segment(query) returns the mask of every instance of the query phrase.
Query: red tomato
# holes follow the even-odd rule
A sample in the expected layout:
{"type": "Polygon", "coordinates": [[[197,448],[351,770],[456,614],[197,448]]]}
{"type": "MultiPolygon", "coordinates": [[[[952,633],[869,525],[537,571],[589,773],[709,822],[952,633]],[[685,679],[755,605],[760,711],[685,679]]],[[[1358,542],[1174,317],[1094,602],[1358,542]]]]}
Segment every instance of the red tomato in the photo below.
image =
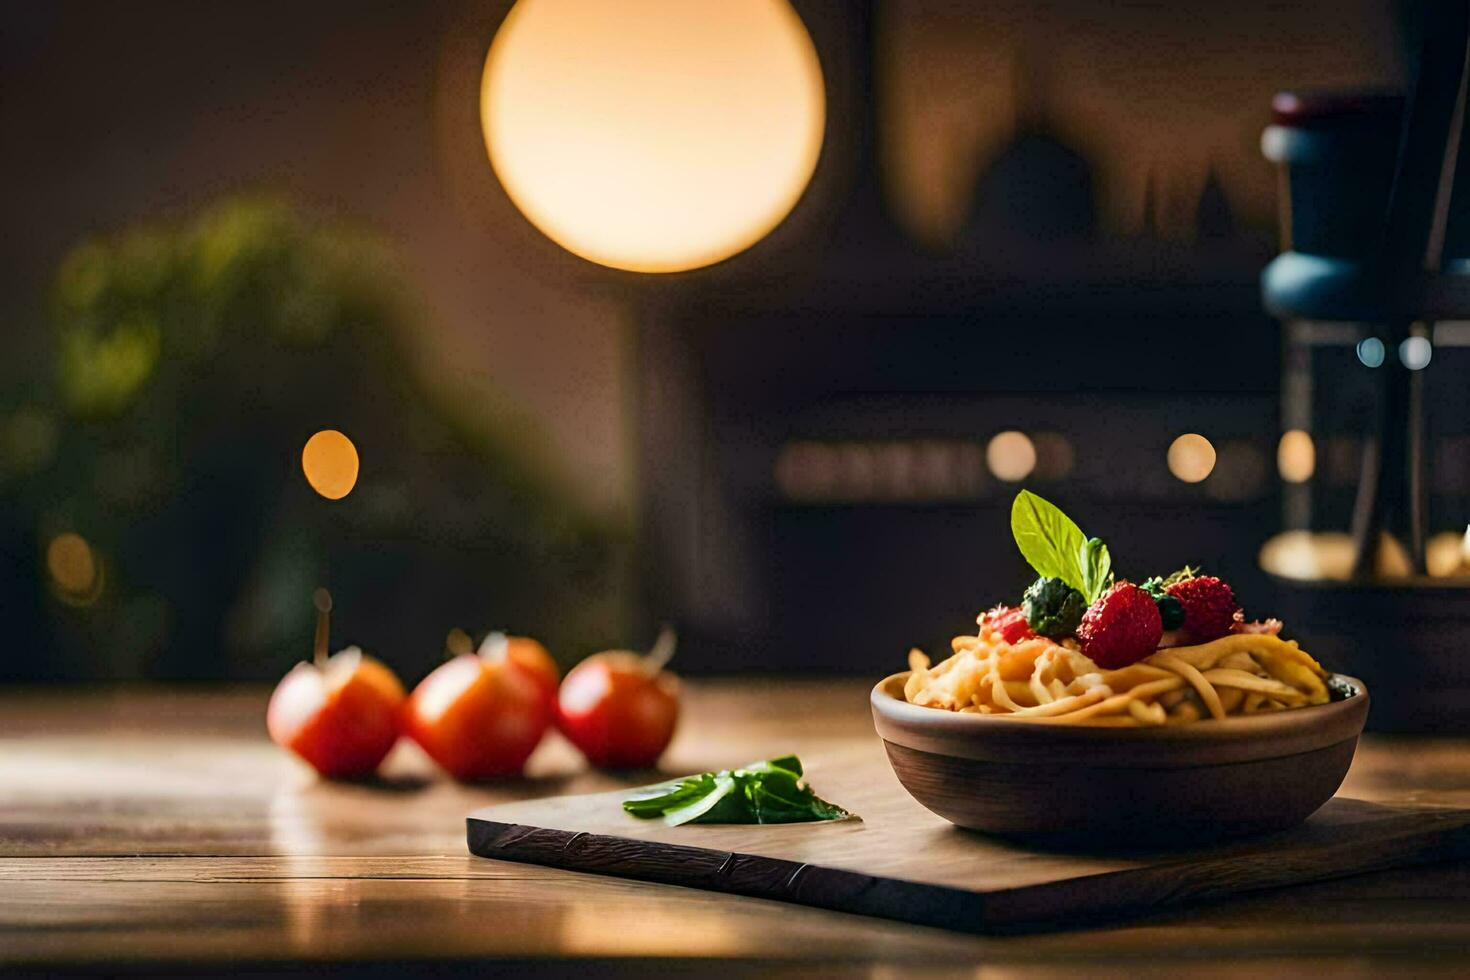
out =
{"type": "Polygon", "coordinates": [[[460,780],[472,780],[519,774],[551,723],[551,709],[543,690],[544,677],[512,660],[498,659],[467,652],[437,667],[414,689],[403,709],[403,732],[411,737],[444,769],[460,780]]]}
{"type": "Polygon", "coordinates": [[[549,710],[553,710],[560,679],[560,672],[555,662],[546,648],[540,643],[532,638],[511,636],[506,638],[505,659],[521,667],[537,680],[543,691],[549,710]]]}
{"type": "Polygon", "coordinates": [[[299,755],[323,776],[331,778],[355,778],[369,775],[375,770],[398,739],[398,719],[405,695],[401,683],[389,668],[352,646],[327,659],[324,667],[302,662],[292,669],[275,689],[267,709],[267,728],[273,741],[299,755]]]}
{"type": "Polygon", "coordinates": [[[673,674],[661,671],[650,674],[644,659],[628,651],[611,651],[591,656],[569,671],[559,691],[557,724],[561,731],[596,767],[618,769],[651,767],[671,741],[678,715],[678,686],[673,674]]]}

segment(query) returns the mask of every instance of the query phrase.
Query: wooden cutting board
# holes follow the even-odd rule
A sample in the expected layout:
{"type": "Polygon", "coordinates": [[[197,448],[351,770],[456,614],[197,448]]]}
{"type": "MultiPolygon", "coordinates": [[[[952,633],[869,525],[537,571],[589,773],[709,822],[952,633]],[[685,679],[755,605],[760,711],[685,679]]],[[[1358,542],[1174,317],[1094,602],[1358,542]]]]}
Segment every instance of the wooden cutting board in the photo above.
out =
{"type": "Polygon", "coordinates": [[[626,815],[619,806],[627,791],[537,800],[491,807],[474,812],[467,820],[469,851],[480,856],[727,892],[973,932],[994,932],[1059,928],[1140,914],[1153,909],[1392,867],[1470,857],[1470,810],[1392,807],[1338,796],[1300,828],[1262,838],[1184,851],[1148,851],[1091,855],[1041,851],[953,827],[912,800],[896,781],[876,739],[871,744],[847,745],[803,758],[811,785],[821,796],[856,813],[860,819],[792,825],[688,825],[672,828],[626,815]]]}

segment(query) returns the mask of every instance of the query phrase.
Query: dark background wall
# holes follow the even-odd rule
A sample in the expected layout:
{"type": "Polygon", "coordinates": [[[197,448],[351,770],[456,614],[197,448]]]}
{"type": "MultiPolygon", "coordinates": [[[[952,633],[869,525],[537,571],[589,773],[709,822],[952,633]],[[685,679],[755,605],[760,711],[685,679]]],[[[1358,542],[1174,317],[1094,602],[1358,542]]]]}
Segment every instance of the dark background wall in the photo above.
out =
{"type": "MultiPolygon", "coordinates": [[[[877,5],[872,91],[877,122],[869,184],[881,193],[882,222],[842,222],[864,163],[853,138],[863,106],[834,99],[827,146],[808,199],[767,244],[709,274],[646,282],[604,274],[549,244],[509,204],[485,161],[476,103],[485,49],[508,5],[503,2],[146,3],[8,4],[0,18],[0,384],[21,393],[44,389],[51,373],[46,297],[62,255],[84,237],[167,216],[183,217],[225,195],[258,190],[287,195],[310,212],[369,228],[394,244],[428,315],[411,351],[413,368],[499,426],[520,432],[525,462],[583,510],[620,526],[653,525],[625,600],[639,628],[672,610],[712,644],[751,623],[840,622],[839,593],[870,606],[887,578],[846,576],[831,590],[804,592],[831,541],[854,541],[848,521],[879,521],[874,533],[899,543],[910,533],[883,514],[767,514],[813,566],[763,551],[755,563],[702,546],[677,508],[692,498],[677,461],[660,455],[648,419],[691,412],[690,425],[728,451],[766,480],[784,441],[850,430],[856,438],[904,431],[915,401],[956,387],[914,362],[902,384],[855,380],[837,370],[811,387],[888,421],[865,429],[818,399],[780,409],[796,427],[751,434],[757,404],[742,378],[740,331],[759,321],[792,339],[788,364],[816,363],[837,349],[854,297],[927,322],[940,339],[977,323],[994,329],[1002,350],[1042,307],[1056,342],[1083,350],[1102,333],[1151,350],[1150,330],[1176,329],[1195,284],[1215,306],[1202,328],[1236,358],[1205,383],[1167,376],[1167,359],[1099,385],[1078,373],[1032,385],[981,378],[967,395],[1005,397],[946,415],[961,435],[1095,414],[1110,403],[1089,391],[1128,391],[1145,413],[1193,388],[1219,417],[1269,446],[1278,340],[1252,301],[1253,276],[1274,248],[1274,176],[1256,146],[1271,94],[1280,88],[1396,84],[1402,76],[1400,9],[1390,2],[1116,4],[1083,0],[976,3],[898,0],[877,5]],[[1068,252],[1034,240],[1039,214],[1024,204],[1029,173],[1075,174],[1089,189],[1058,221],[1080,218],[1085,244],[1068,252]],[[658,324],[702,330],[669,364],[649,353],[658,324]],[[703,380],[714,400],[660,402],[681,369],[703,380]],[[1109,298],[1089,307],[1085,289],[1057,307],[1058,284],[1101,283],[1109,298]],[[778,585],[790,610],[772,614],[768,600],[738,596],[753,574],[763,595],[778,585]],[[1248,411],[1209,396],[1222,390],[1248,393],[1248,411]],[[1062,387],[1073,406],[1028,403],[1062,387]],[[1167,318],[1157,314],[1162,281],[1173,282],[1167,318]],[[699,603],[679,591],[705,588],[699,603]]],[[[838,89],[854,66],[848,6],[799,2],[838,89]]],[[[712,652],[702,663],[803,668],[802,656],[772,649],[768,632],[733,660],[712,652]]],[[[1145,525],[1150,489],[1120,485],[1109,492],[1123,528],[1145,525]]],[[[925,603],[919,585],[915,615],[961,629],[957,604],[925,603]]],[[[1002,561],[976,575],[975,603],[1013,569],[1002,561]]],[[[962,531],[977,535],[1007,488],[996,486],[962,531]]],[[[1269,532],[1275,499],[1257,497],[1252,534],[1269,532]]],[[[39,560],[31,541],[5,559],[34,577],[39,560]]],[[[1247,569],[1259,540],[1242,540],[1229,560],[1247,569]]],[[[1222,517],[1201,546],[1229,546],[1222,517]]],[[[447,624],[423,625],[424,658],[447,624]]],[[[912,633],[913,622],[893,620],[885,644],[912,633]]],[[[1186,498],[1171,518],[1181,527],[1198,516],[1186,498]]],[[[918,518],[956,541],[947,517],[918,518]]],[[[44,651],[22,676],[47,676],[44,651]]],[[[1095,490],[1109,473],[1078,467],[1095,490]]],[[[51,634],[29,623],[39,651],[51,634]]]]}

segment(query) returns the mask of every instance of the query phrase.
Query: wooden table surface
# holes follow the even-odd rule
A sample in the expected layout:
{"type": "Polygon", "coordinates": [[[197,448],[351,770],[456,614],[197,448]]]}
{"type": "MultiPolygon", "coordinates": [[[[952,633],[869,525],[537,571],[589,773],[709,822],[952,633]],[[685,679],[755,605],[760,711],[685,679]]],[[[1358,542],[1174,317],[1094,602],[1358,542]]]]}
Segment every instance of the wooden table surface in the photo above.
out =
{"type": "MultiPolygon", "coordinates": [[[[617,788],[620,780],[585,770],[569,747],[553,737],[533,757],[529,779],[505,785],[461,787],[436,774],[414,747],[399,745],[379,786],[324,784],[268,742],[262,729],[266,691],[136,691],[12,692],[0,696],[0,967],[13,971],[217,970],[398,972],[409,967],[479,970],[492,960],[524,970],[556,973],[597,967],[604,973],[707,973],[714,958],[723,973],[800,974],[820,962],[823,974],[906,975],[921,965],[945,973],[1024,977],[1078,974],[1253,976],[1287,970],[1327,975],[1470,973],[1470,864],[1371,874],[1164,914],[1120,927],[988,939],[758,900],[484,860],[466,853],[463,816],[475,808],[510,799],[617,788]]],[[[792,751],[814,758],[854,739],[874,739],[861,681],[689,683],[684,722],[664,768],[682,773],[792,751]]],[[[1470,806],[1470,740],[1373,737],[1364,741],[1343,793],[1361,798],[1470,806]]]]}

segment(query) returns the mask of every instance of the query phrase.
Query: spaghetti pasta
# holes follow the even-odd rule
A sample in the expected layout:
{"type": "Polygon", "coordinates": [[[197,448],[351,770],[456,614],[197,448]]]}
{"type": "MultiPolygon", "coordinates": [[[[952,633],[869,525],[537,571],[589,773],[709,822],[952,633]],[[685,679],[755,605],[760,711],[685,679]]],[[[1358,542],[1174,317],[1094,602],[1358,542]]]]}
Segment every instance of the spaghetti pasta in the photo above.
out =
{"type": "Polygon", "coordinates": [[[1019,721],[1130,727],[1182,724],[1205,718],[1218,719],[1325,703],[1330,699],[1325,670],[1293,641],[1285,641],[1273,633],[1235,633],[1199,645],[1164,648],[1140,661],[1118,669],[1104,670],[1081,652],[1075,640],[1032,637],[1010,644],[980,615],[978,634],[954,638],[951,656],[935,665],[918,648],[909,652],[910,673],[903,692],[910,703],[937,708],[1010,717],[1019,721]]]}

